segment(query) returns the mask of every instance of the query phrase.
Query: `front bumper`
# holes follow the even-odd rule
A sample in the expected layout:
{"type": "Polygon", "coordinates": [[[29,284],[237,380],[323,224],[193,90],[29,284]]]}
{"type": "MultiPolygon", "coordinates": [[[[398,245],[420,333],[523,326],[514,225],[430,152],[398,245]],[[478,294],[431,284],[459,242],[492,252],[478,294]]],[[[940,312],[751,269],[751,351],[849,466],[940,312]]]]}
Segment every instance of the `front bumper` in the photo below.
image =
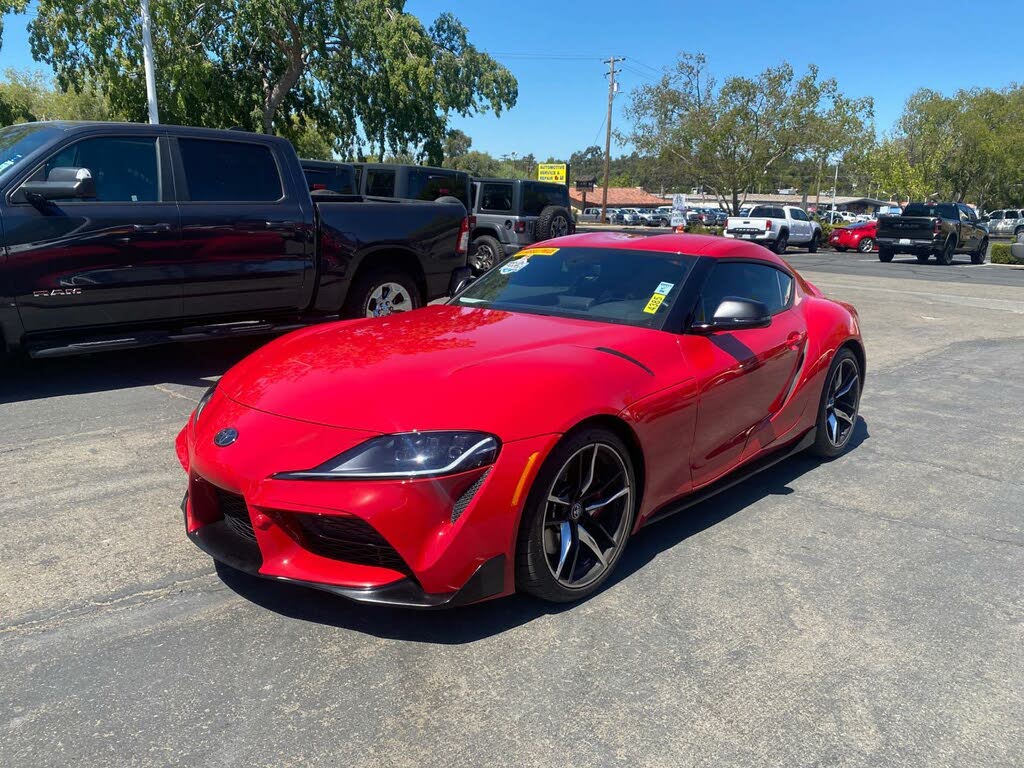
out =
{"type": "Polygon", "coordinates": [[[514,592],[514,547],[522,505],[533,474],[557,437],[547,436],[506,443],[493,466],[442,478],[411,480],[284,480],[272,478],[278,472],[317,465],[373,435],[301,422],[248,409],[217,392],[207,405],[198,427],[192,419],[178,437],[178,456],[189,477],[189,488],[182,505],[188,537],[210,556],[238,570],[262,577],[308,586],[362,602],[425,608],[437,608],[480,601],[514,592]],[[227,425],[239,430],[236,443],[220,449],[213,444],[213,435],[227,425]]]}

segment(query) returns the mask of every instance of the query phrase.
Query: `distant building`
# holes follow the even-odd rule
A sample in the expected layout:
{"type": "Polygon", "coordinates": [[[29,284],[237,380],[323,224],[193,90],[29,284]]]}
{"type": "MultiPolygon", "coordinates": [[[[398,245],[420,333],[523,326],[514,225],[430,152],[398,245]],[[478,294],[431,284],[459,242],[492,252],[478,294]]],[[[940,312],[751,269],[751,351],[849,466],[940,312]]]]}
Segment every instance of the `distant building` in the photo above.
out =
{"type": "MultiPolygon", "coordinates": [[[[617,187],[608,187],[607,205],[611,208],[653,208],[667,204],[665,199],[647,192],[640,187],[621,188],[617,187]]],[[[592,192],[588,192],[586,198],[586,207],[600,207],[603,191],[602,187],[597,187],[592,192]]],[[[577,210],[583,210],[583,193],[570,187],[569,193],[571,206],[577,210]]],[[[667,203],[671,203],[670,196],[667,203]]]]}

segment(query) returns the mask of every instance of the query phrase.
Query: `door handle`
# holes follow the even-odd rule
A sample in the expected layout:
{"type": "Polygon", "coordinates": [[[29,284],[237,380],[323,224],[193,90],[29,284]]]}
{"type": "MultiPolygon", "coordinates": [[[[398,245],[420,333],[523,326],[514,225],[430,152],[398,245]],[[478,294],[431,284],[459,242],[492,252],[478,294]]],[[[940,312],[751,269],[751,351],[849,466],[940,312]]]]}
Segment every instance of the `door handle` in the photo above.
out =
{"type": "Polygon", "coordinates": [[[136,233],[163,233],[170,232],[172,228],[171,224],[167,223],[158,223],[156,224],[146,225],[136,224],[132,226],[132,231],[136,233]]]}
{"type": "Polygon", "coordinates": [[[787,346],[793,350],[798,350],[802,345],[806,337],[806,333],[793,331],[787,336],[787,346]]]}

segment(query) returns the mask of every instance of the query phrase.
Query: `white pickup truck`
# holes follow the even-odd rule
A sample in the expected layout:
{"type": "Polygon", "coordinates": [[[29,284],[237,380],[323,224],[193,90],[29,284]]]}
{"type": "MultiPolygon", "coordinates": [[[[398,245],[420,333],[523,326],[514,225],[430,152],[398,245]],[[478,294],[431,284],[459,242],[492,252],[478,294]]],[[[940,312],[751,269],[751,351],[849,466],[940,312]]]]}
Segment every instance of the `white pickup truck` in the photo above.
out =
{"type": "Polygon", "coordinates": [[[724,237],[756,241],[778,254],[784,253],[789,245],[805,246],[811,254],[816,252],[821,240],[821,226],[809,218],[805,211],[796,206],[761,205],[753,207],[748,216],[728,217],[724,237]]]}

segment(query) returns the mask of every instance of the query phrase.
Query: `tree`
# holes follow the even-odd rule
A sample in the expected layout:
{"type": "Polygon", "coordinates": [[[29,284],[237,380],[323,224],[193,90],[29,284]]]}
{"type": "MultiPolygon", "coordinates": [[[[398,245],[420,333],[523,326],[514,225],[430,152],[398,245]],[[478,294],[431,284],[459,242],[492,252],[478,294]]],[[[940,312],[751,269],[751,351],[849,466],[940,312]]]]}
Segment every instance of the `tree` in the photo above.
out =
{"type": "Polygon", "coordinates": [[[821,79],[813,66],[799,79],[787,62],[765,70],[753,79],[734,75],[720,84],[709,74],[703,54],[682,54],[674,66],[666,70],[660,80],[635,90],[627,113],[634,127],[626,137],[643,153],[673,159],[679,174],[697,179],[697,183],[712,191],[723,206],[735,213],[744,203],[748,192],[763,182],[767,174],[782,161],[804,158],[822,158],[840,154],[869,134],[874,107],[871,98],[851,99],[843,95],[834,79],[821,79]]]}
{"type": "Polygon", "coordinates": [[[502,163],[487,153],[472,150],[446,163],[446,167],[470,172],[472,176],[484,178],[492,178],[504,176],[502,163]]]}
{"type": "MultiPolygon", "coordinates": [[[[466,29],[452,14],[442,13],[428,28],[404,9],[404,0],[207,0],[164,0],[151,4],[158,96],[163,121],[286,133],[311,120],[331,140],[334,151],[357,156],[367,144],[380,159],[387,152],[417,147],[420,154],[439,162],[449,114],[467,115],[491,109],[498,113],[516,103],[518,85],[509,71],[469,43],[466,29]]],[[[116,111],[141,122],[146,113],[138,0],[39,0],[36,15],[29,25],[33,56],[53,66],[62,89],[78,88],[90,81],[98,84],[116,111]]]]}
{"type": "Polygon", "coordinates": [[[447,132],[443,150],[445,163],[463,157],[469,152],[472,145],[472,139],[464,132],[458,129],[452,129],[447,132]]]}
{"type": "Polygon", "coordinates": [[[5,125],[17,122],[43,120],[106,120],[117,116],[112,114],[102,94],[90,84],[85,84],[80,92],[55,90],[49,79],[39,72],[23,72],[8,68],[0,85],[0,119],[5,125]],[[8,108],[3,112],[3,104],[8,108]]]}

